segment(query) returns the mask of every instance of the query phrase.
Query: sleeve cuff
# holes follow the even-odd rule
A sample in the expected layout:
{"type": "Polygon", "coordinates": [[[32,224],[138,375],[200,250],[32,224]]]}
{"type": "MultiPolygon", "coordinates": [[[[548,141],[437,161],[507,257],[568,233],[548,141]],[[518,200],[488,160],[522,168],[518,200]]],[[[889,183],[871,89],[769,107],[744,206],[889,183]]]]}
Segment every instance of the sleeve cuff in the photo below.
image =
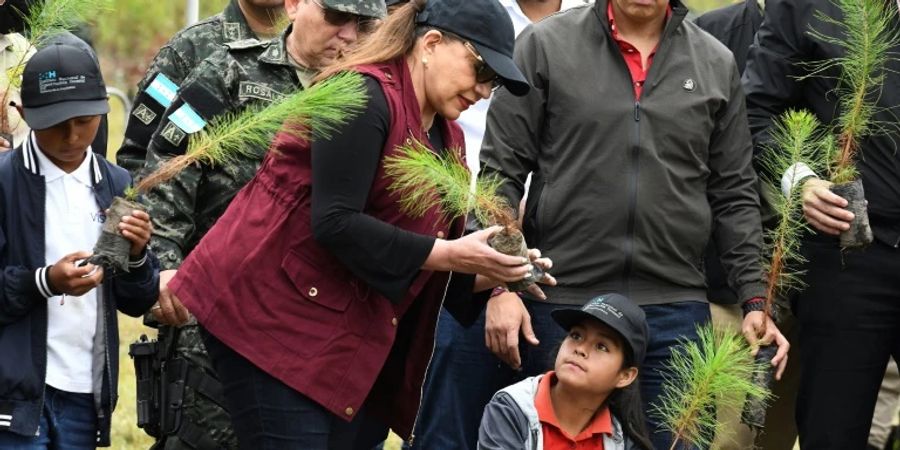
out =
{"type": "Polygon", "coordinates": [[[786,198],[789,196],[792,189],[798,185],[804,180],[809,177],[813,177],[818,178],[817,174],[807,165],[801,162],[799,162],[791,165],[782,176],[781,183],[782,192],[786,198]]]}
{"type": "Polygon", "coordinates": [[[147,262],[148,258],[148,251],[145,249],[140,257],[141,258],[136,259],[130,258],[128,264],[129,269],[138,268],[142,266],[147,262]]]}
{"type": "Polygon", "coordinates": [[[59,295],[61,294],[52,291],[49,276],[49,270],[51,266],[47,266],[37,269],[35,272],[35,282],[38,292],[46,299],[59,295]]]}
{"type": "Polygon", "coordinates": [[[765,311],[765,299],[760,297],[755,297],[751,299],[744,302],[741,306],[742,311],[744,316],[745,316],[751,312],[758,311],[765,311]]]}

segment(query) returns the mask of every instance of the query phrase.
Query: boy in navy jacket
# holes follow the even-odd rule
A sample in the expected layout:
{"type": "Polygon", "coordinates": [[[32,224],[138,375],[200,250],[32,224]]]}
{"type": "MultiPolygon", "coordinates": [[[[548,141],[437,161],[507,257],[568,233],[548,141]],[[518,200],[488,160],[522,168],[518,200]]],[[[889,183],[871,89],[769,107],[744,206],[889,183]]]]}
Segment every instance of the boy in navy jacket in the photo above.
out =
{"type": "Polygon", "coordinates": [[[0,448],[55,448],[88,449],[109,445],[110,417],[116,403],[118,339],[116,309],[137,318],[155,302],[158,294],[158,262],[146,248],[151,232],[149,216],[138,210],[118,224],[121,234],[132,243],[129,272],[105,279],[102,268],[83,263],[100,234],[106,210],[115,195],[121,195],[131,181],[126,171],[94,155],[89,146],[96,134],[101,115],[109,111],[104,83],[96,62],[85,50],[63,44],[52,44],[34,54],[23,72],[21,113],[33,131],[19,147],[0,156],[0,328],[0,448]]]}

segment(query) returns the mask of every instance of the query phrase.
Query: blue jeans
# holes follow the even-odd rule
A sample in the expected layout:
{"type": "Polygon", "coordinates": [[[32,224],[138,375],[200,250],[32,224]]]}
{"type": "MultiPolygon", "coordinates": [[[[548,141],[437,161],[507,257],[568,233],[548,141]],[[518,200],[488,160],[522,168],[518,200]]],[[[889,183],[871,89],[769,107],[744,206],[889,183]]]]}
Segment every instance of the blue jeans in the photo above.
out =
{"type": "Polygon", "coordinates": [[[72,393],[58,390],[46,385],[44,404],[37,436],[24,436],[10,432],[0,432],[0,450],[78,450],[95,449],[97,444],[97,425],[93,394],[72,393]]]}
{"type": "Polygon", "coordinates": [[[697,340],[696,326],[706,324],[711,320],[709,304],[700,302],[681,302],[671,304],[651,305],[642,307],[647,319],[650,337],[646,356],[639,375],[641,392],[651,440],[655,448],[667,450],[671,447],[672,439],[670,434],[661,430],[659,422],[653,413],[651,405],[655,404],[662,391],[664,377],[670,373],[666,366],[671,353],[671,348],[679,344],[680,340],[688,339],[693,341],[697,340]]]}
{"type": "MultiPolygon", "coordinates": [[[[437,333],[435,350],[429,370],[412,446],[405,444],[405,448],[436,450],[451,449],[475,449],[483,410],[495,392],[527,377],[537,375],[552,369],[558,349],[566,332],[551,319],[550,311],[564,306],[526,300],[525,304],[531,316],[534,331],[541,343],[536,347],[520,341],[523,368],[519,371],[511,369],[492,354],[485,346],[484,331],[485,320],[484,312],[470,328],[463,327],[445,311],[441,312],[437,333]]],[[[679,336],[695,338],[695,324],[708,322],[710,317],[708,304],[699,302],[684,302],[675,304],[647,306],[643,308],[648,317],[650,340],[647,357],[640,376],[649,373],[647,382],[642,381],[641,392],[646,405],[656,399],[661,389],[660,370],[669,354],[668,347],[674,344],[679,336]]],[[[656,447],[668,449],[671,444],[662,445],[668,437],[665,433],[654,433],[656,447]]],[[[651,421],[650,426],[656,428],[656,423],[651,421]]]]}

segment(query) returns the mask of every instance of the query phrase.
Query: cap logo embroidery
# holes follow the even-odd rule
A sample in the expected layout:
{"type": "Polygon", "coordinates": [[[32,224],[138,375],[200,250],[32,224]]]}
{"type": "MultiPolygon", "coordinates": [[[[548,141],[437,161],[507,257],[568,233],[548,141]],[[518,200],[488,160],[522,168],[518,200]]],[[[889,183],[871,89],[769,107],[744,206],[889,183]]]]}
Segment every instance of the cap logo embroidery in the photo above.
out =
{"type": "Polygon", "coordinates": [[[86,77],[83,75],[74,75],[66,77],[58,77],[56,71],[47,71],[49,72],[44,72],[39,75],[39,91],[41,94],[65,91],[77,89],[77,85],[82,85],[86,83],[86,77]]]}
{"type": "Polygon", "coordinates": [[[624,314],[615,307],[603,301],[605,299],[601,298],[593,301],[584,307],[584,312],[595,312],[602,313],[606,315],[611,315],[617,318],[621,319],[624,314]]]}
{"type": "Polygon", "coordinates": [[[695,83],[693,79],[689,78],[685,80],[684,81],[682,85],[682,86],[686,91],[691,92],[695,90],[695,83]]]}

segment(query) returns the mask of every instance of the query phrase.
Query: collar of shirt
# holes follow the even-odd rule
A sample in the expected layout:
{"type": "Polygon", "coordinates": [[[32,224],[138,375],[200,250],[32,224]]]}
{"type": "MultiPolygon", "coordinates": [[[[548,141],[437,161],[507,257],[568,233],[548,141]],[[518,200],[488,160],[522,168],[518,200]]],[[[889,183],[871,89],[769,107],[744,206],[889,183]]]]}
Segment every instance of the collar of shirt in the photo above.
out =
{"type": "MultiPolygon", "coordinates": [[[[498,0],[507,11],[513,23],[516,36],[526,27],[532,23],[522,10],[517,0],[498,0]]],[[[560,11],[591,3],[591,0],[561,0],[560,11]]]]}
{"type": "Polygon", "coordinates": [[[554,411],[550,394],[551,388],[556,378],[554,371],[549,371],[544,375],[540,381],[535,399],[535,406],[538,413],[539,420],[546,425],[552,426],[556,428],[569,438],[576,442],[583,440],[598,434],[613,434],[613,427],[611,414],[608,407],[604,407],[595,414],[590,424],[576,436],[572,437],[563,432],[554,411]]]}
{"type": "MultiPolygon", "coordinates": [[[[619,42],[628,42],[623,39],[620,36],[615,25],[614,13],[613,9],[612,0],[608,2],[607,12],[607,16],[609,23],[613,39],[619,42]]],[[[666,12],[666,22],[668,21],[673,13],[673,8],[672,10],[671,4],[668,4],[666,12]]],[[[655,53],[655,48],[652,54],[655,53]]],[[[900,2],[900,0],[896,1],[900,2]]]]}
{"type": "Polygon", "coordinates": [[[93,186],[91,178],[91,168],[94,164],[94,155],[89,146],[86,151],[86,156],[78,167],[72,172],[68,174],[50,160],[39,147],[33,133],[30,138],[32,144],[37,151],[33,152],[37,155],[38,166],[45,179],[45,183],[50,183],[69,174],[77,181],[82,184],[89,187],[93,186]]]}

